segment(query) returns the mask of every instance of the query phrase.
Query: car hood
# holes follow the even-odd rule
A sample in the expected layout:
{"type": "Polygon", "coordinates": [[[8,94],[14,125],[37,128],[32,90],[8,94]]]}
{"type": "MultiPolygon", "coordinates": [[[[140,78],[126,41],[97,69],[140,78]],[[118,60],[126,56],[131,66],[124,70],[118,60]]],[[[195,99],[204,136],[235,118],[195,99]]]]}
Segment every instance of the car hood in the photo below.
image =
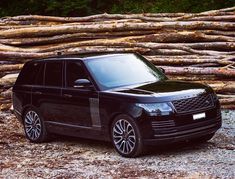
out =
{"type": "Polygon", "coordinates": [[[157,101],[169,101],[181,99],[186,98],[194,97],[201,94],[208,93],[212,92],[212,89],[208,86],[198,83],[180,81],[167,80],[163,81],[162,81],[144,84],[132,86],[128,86],[117,88],[108,91],[111,93],[116,93],[121,94],[125,96],[127,95],[130,96],[135,96],[140,98],[144,98],[148,97],[152,99],[148,102],[152,101],[156,101],[153,99],[157,99],[157,101]]]}

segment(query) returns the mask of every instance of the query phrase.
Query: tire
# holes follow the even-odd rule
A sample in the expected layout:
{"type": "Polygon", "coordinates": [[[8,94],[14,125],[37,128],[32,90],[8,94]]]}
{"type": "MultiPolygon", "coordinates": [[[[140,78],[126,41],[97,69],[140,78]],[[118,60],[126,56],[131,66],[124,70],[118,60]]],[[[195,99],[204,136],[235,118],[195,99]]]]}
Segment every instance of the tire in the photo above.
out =
{"type": "Polygon", "coordinates": [[[118,115],[113,121],[111,127],[111,136],[113,145],[118,153],[122,156],[124,157],[131,158],[139,156],[142,152],[143,150],[143,146],[142,137],[138,127],[134,120],[130,117],[126,115],[118,115]]]}
{"type": "Polygon", "coordinates": [[[48,133],[47,133],[45,125],[42,117],[39,112],[35,109],[34,108],[30,108],[26,110],[23,117],[23,122],[25,134],[27,139],[32,142],[35,143],[40,143],[45,142],[48,138],[48,133]]]}
{"type": "Polygon", "coordinates": [[[207,135],[194,139],[193,142],[200,143],[204,143],[208,141],[213,137],[215,133],[212,133],[207,135]]]}

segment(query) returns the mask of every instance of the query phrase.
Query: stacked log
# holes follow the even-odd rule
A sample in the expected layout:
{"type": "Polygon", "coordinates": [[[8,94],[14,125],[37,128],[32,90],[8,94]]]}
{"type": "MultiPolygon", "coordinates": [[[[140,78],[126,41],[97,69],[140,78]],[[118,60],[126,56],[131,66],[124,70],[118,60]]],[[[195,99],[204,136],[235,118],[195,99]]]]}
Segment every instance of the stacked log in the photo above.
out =
{"type": "Polygon", "coordinates": [[[173,79],[198,82],[204,83],[209,85],[217,92],[223,108],[235,108],[235,7],[225,9],[215,10],[199,13],[155,13],[133,14],[102,14],[84,17],[59,17],[30,15],[0,18],[0,108],[2,110],[9,109],[11,101],[11,89],[20,70],[26,61],[34,59],[50,57],[58,55],[64,55],[118,52],[137,52],[143,55],[150,61],[156,65],[164,68],[168,76],[173,79]]]}

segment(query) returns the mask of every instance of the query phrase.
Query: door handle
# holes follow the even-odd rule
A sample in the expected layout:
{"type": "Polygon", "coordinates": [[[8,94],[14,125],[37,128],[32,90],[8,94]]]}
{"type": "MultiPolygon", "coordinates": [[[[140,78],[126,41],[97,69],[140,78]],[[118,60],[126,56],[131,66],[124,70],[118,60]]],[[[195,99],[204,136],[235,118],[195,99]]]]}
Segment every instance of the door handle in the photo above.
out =
{"type": "Polygon", "coordinates": [[[63,94],[64,98],[65,97],[71,98],[73,96],[69,94],[63,94]]]}
{"type": "Polygon", "coordinates": [[[34,92],[34,94],[41,95],[43,93],[39,91],[35,91],[37,92],[34,92]]]}

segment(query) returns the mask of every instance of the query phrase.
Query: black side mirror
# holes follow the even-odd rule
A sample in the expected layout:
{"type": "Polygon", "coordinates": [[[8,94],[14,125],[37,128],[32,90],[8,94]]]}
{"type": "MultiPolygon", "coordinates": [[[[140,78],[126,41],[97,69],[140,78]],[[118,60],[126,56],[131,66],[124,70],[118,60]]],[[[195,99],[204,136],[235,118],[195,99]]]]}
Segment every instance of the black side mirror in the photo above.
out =
{"type": "Polygon", "coordinates": [[[165,74],[165,69],[161,67],[159,67],[160,71],[165,74]]]}
{"type": "Polygon", "coordinates": [[[77,79],[74,83],[74,87],[77,88],[92,87],[92,83],[87,79],[77,79]]]}

